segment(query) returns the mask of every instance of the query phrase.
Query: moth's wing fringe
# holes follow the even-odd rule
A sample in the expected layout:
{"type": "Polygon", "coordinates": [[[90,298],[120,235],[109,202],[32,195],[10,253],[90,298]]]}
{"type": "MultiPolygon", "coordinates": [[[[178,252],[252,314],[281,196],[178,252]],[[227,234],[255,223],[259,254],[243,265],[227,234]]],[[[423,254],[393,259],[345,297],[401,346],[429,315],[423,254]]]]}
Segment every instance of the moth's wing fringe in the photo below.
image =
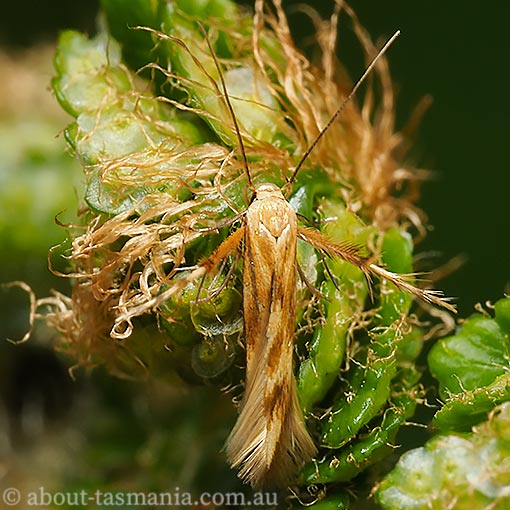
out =
{"type": "MultiPolygon", "coordinates": [[[[233,468],[239,468],[239,477],[256,488],[265,487],[284,487],[291,483],[305,462],[314,456],[317,450],[306,428],[302,411],[299,404],[295,379],[293,373],[289,379],[290,383],[287,387],[288,395],[281,400],[287,402],[275,448],[271,448],[275,443],[268,440],[269,431],[264,399],[266,394],[267,376],[264,370],[267,366],[267,359],[264,359],[264,348],[255,354],[256,370],[253,375],[254,384],[246,390],[241,413],[226,443],[226,452],[228,461],[233,468]]],[[[288,362],[282,358],[281,362],[288,362]]],[[[289,369],[288,365],[284,369],[289,369]]]]}

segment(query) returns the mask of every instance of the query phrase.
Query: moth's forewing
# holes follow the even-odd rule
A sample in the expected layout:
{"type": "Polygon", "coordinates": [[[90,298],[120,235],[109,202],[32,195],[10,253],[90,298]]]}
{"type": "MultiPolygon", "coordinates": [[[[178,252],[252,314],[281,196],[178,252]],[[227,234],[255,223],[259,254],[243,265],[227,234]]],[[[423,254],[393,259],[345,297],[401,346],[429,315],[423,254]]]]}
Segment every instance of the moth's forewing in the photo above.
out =
{"type": "Polygon", "coordinates": [[[293,353],[296,316],[296,261],[297,221],[295,212],[284,198],[279,189],[272,185],[263,185],[257,189],[257,197],[246,212],[246,221],[243,278],[243,304],[247,358],[246,375],[246,388],[241,413],[227,443],[227,454],[232,465],[240,468],[240,476],[256,487],[269,484],[279,486],[289,483],[297,474],[303,463],[311,458],[315,451],[315,447],[306,429],[298,401],[293,369],[293,353]]]}

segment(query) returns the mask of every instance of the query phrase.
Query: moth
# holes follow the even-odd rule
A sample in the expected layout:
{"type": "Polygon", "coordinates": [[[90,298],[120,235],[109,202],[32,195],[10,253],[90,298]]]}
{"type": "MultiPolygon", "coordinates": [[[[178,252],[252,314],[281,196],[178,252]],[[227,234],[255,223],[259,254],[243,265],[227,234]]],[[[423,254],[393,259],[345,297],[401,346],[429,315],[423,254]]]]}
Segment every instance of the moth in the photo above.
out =
{"type": "MultiPolygon", "coordinates": [[[[328,257],[339,257],[360,268],[368,280],[373,275],[388,280],[398,287],[428,302],[454,311],[454,307],[442,298],[436,291],[422,290],[412,285],[401,275],[395,274],[375,264],[360,254],[360,248],[349,243],[337,243],[315,229],[298,225],[296,213],[279,187],[271,183],[253,185],[240,129],[220,66],[207,35],[203,30],[217,69],[221,85],[222,97],[232,119],[249,187],[253,194],[253,198],[246,211],[240,215],[241,225],[217,247],[215,251],[175,285],[147,301],[140,310],[158,306],[189,283],[207,275],[243,243],[243,308],[246,361],[245,389],[239,417],[227,440],[225,448],[229,464],[239,471],[240,478],[254,487],[271,486],[282,487],[291,483],[304,464],[314,456],[317,450],[308,430],[299,404],[293,366],[297,283],[299,270],[296,258],[297,240],[301,239],[328,257]]],[[[304,162],[335,120],[379,59],[400,33],[396,32],[374,58],[345,100],[302,156],[287,183],[289,190],[304,162]]],[[[138,314],[136,309],[130,316],[138,314]]]]}
{"type": "MultiPolygon", "coordinates": [[[[243,237],[244,242],[243,263],[243,309],[246,357],[245,391],[238,419],[226,443],[227,459],[232,467],[239,469],[239,476],[256,488],[269,485],[279,487],[288,485],[299,472],[304,463],[311,459],[317,451],[313,441],[307,430],[299,404],[293,366],[297,281],[298,270],[296,252],[298,238],[307,242],[319,251],[333,257],[337,256],[359,267],[369,279],[372,274],[390,281],[397,286],[429,302],[453,310],[452,306],[438,297],[437,292],[420,290],[407,282],[402,277],[374,264],[360,254],[359,248],[349,243],[338,244],[316,230],[298,225],[296,214],[280,188],[270,182],[253,187],[238,124],[218,62],[215,58],[226,104],[231,114],[243,159],[249,186],[254,190],[254,197],[245,214],[243,225],[221,245],[212,257],[212,262],[217,263],[219,258],[225,256],[224,250],[234,250],[243,237]]],[[[358,88],[375,64],[400,33],[396,32],[383,47],[367,68],[346,99],[302,156],[287,184],[292,184],[300,168],[313,149],[354,95],[358,88]]],[[[208,40],[210,51],[214,53],[208,40]]]]}

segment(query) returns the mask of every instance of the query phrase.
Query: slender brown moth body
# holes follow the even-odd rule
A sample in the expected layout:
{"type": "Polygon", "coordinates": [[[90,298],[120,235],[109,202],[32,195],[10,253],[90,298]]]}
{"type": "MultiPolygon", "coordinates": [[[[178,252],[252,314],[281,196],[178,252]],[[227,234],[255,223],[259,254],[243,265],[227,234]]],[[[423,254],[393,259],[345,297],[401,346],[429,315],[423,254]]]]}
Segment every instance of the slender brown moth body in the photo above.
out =
{"type": "Polygon", "coordinates": [[[296,214],[278,187],[272,184],[262,184],[256,188],[254,200],[246,213],[245,220],[243,282],[243,304],[246,353],[246,379],[244,399],[240,416],[228,439],[226,449],[228,460],[232,466],[239,469],[239,476],[256,487],[269,484],[279,487],[289,483],[305,461],[309,460],[316,451],[313,441],[307,431],[299,404],[293,371],[294,333],[296,322],[296,295],[297,273],[296,263],[297,225],[296,214]]]}
{"type": "MultiPolygon", "coordinates": [[[[369,279],[372,274],[388,280],[400,288],[427,302],[455,311],[454,307],[444,300],[434,291],[418,289],[406,281],[404,276],[389,272],[361,255],[358,247],[348,243],[337,243],[316,230],[298,225],[295,211],[277,186],[270,183],[253,186],[241,133],[228,93],[220,66],[204,29],[204,35],[215,62],[222,88],[222,97],[232,119],[249,187],[255,197],[242,217],[242,225],[220,244],[218,248],[193,271],[160,294],[149,299],[118,319],[113,332],[119,331],[121,323],[130,327],[130,319],[160,305],[187,285],[210,272],[244,241],[243,260],[243,305],[246,358],[245,390],[238,419],[226,443],[226,455],[231,466],[239,470],[239,476],[254,487],[268,485],[282,487],[292,482],[305,462],[309,461],[316,452],[316,447],[306,428],[302,411],[299,405],[293,368],[294,338],[296,323],[297,264],[296,251],[298,237],[307,242],[320,252],[330,257],[339,257],[359,267],[369,279]]],[[[289,189],[305,160],[353,96],[364,79],[397,36],[398,31],[383,47],[367,68],[348,96],[305,152],[288,180],[289,189]]],[[[117,333],[118,338],[127,335],[123,332],[117,333]]]]}

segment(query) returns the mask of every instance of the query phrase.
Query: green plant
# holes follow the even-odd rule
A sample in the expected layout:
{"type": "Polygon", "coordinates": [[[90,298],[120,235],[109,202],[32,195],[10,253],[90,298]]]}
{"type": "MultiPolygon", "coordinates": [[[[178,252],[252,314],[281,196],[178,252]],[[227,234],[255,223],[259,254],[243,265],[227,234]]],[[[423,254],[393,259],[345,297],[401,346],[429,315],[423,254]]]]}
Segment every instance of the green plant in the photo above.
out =
{"type": "MultiPolygon", "coordinates": [[[[75,282],[71,299],[56,295],[48,321],[62,333],[58,346],[84,365],[104,364],[112,372],[126,376],[170,380],[173,384],[200,383],[233,387],[237,397],[243,376],[241,293],[242,266],[234,256],[205,281],[196,280],[163,303],[154,300],[217,248],[230,232],[229,225],[248,204],[247,185],[232,118],[224,102],[214,59],[207,45],[202,27],[207,33],[222,69],[247,151],[247,160],[255,182],[272,182],[284,187],[287,177],[324,124],[350,91],[350,83],[336,65],[332,49],[340,3],[330,22],[322,25],[317,36],[323,53],[322,68],[312,66],[294,46],[280,2],[274,1],[271,8],[256,1],[254,17],[230,1],[186,2],[102,0],[107,28],[92,39],[73,31],[62,34],[55,59],[53,89],[62,107],[75,118],[65,132],[66,140],[82,164],[86,180],[86,210],[76,231],[69,259],[75,282]]],[[[356,486],[358,494],[367,494],[384,458],[393,452],[399,431],[425,397],[418,360],[426,333],[422,310],[413,310],[413,298],[386,281],[374,282],[370,290],[361,270],[341,260],[325,261],[311,247],[299,243],[297,259],[311,288],[300,286],[297,329],[298,389],[302,406],[321,452],[301,473],[295,489],[302,499],[309,498],[315,508],[345,508],[359,504],[350,500],[345,484],[364,472],[356,486]]],[[[423,217],[412,202],[417,184],[412,169],[402,172],[402,152],[407,145],[407,132],[394,132],[393,92],[386,61],[381,58],[359,107],[351,103],[310,156],[293,186],[289,201],[299,214],[338,242],[354,243],[392,272],[413,273],[413,233],[422,229],[423,217]],[[373,107],[376,96],[382,106],[373,107]]],[[[466,336],[438,344],[430,356],[432,371],[438,374],[446,404],[436,416],[437,425],[474,424],[509,396],[506,385],[507,351],[501,346],[475,378],[469,376],[476,357],[468,357],[475,319],[465,324],[466,336]],[[456,371],[445,348],[457,342],[466,354],[465,372],[456,371]],[[477,403],[472,422],[463,421],[465,400],[477,403]]],[[[492,338],[508,342],[506,300],[496,304],[497,333],[492,318],[478,325],[480,349],[489,348],[492,338]]],[[[376,49],[350,9],[344,6],[364,50],[370,57],[376,49]]],[[[399,480],[398,474],[383,481],[377,501],[388,507],[386,494],[399,480]]]]}

